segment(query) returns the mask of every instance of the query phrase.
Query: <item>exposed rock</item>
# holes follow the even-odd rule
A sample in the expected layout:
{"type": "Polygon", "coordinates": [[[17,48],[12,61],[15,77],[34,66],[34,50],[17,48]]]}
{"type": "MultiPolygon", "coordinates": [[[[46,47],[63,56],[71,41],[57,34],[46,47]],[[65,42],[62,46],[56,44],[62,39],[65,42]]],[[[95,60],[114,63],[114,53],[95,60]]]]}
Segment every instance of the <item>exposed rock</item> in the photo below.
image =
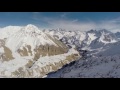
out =
{"type": "Polygon", "coordinates": [[[26,65],[25,64],[26,68],[31,68],[34,63],[32,60],[29,60],[27,64],[26,65]]]}
{"type": "Polygon", "coordinates": [[[20,68],[17,70],[13,72],[12,71],[12,76],[15,77],[21,78],[22,77],[26,78],[30,77],[28,78],[35,77],[36,76],[37,77],[41,77],[40,78],[44,76],[50,72],[55,71],[56,71],[62,67],[63,66],[71,62],[72,61],[77,60],[79,58],[79,54],[72,54],[68,56],[67,56],[65,60],[62,60],[58,62],[55,62],[53,65],[52,63],[43,67],[37,66],[37,68],[32,68],[32,67],[34,63],[34,61],[30,60],[29,61],[26,65],[26,68],[25,69],[21,68],[20,68]],[[37,74],[37,76],[35,74],[36,72],[37,74]]]}
{"type": "Polygon", "coordinates": [[[28,51],[32,57],[32,55],[31,46],[29,45],[27,45],[28,51]]]}
{"type": "Polygon", "coordinates": [[[28,52],[26,48],[24,47],[23,46],[23,50],[19,49],[17,50],[18,52],[21,56],[28,56],[28,52]]]}
{"type": "Polygon", "coordinates": [[[5,52],[1,54],[0,57],[3,61],[8,61],[14,59],[14,58],[11,51],[8,47],[4,46],[3,45],[4,51],[5,52]]]}

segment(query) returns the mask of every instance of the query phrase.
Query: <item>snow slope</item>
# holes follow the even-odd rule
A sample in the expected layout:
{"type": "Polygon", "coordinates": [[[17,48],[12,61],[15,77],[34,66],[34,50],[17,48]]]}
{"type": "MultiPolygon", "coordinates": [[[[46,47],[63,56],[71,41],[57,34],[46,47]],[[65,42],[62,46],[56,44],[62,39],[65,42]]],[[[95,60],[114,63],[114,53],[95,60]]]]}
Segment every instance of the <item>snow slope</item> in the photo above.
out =
{"type": "Polygon", "coordinates": [[[3,28],[0,28],[0,39],[8,38],[9,36],[13,36],[11,35],[18,31],[23,27],[21,26],[7,26],[3,28]]]}

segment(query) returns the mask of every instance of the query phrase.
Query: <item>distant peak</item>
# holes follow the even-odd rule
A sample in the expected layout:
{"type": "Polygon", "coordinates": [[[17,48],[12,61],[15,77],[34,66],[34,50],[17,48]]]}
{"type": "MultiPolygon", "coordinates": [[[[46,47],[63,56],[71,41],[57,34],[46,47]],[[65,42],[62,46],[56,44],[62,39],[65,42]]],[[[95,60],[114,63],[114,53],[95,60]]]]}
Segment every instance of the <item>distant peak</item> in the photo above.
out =
{"type": "Polygon", "coordinates": [[[103,29],[98,31],[106,33],[111,33],[109,30],[103,29]]]}
{"type": "Polygon", "coordinates": [[[92,30],[86,32],[89,33],[94,33],[98,31],[96,30],[90,29],[92,30]]]}

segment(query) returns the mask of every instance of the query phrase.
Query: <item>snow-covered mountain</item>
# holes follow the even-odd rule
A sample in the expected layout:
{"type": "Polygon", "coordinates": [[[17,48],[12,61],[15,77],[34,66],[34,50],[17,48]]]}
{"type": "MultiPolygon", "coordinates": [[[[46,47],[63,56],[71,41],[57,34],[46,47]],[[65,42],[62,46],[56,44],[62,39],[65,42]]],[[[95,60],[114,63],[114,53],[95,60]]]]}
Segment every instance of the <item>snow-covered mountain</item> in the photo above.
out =
{"type": "Polygon", "coordinates": [[[120,77],[119,64],[120,64],[119,59],[120,49],[119,51],[120,43],[120,34],[119,32],[115,33],[113,33],[104,29],[102,30],[92,30],[84,32],[78,31],[67,31],[57,30],[60,32],[57,32],[53,30],[49,31],[51,35],[52,35],[63,42],[68,46],[75,45],[82,56],[82,58],[67,65],[63,66],[63,68],[55,72],[49,73],[47,76],[47,78],[55,78],[53,77],[60,78],[97,78],[108,78],[112,77],[116,78],[120,77]],[[86,50],[85,51],[85,52],[82,51],[86,50]]]}
{"type": "Polygon", "coordinates": [[[92,30],[84,32],[78,31],[67,31],[59,29],[57,31],[55,30],[44,30],[44,32],[51,34],[53,36],[59,40],[60,40],[66,44],[74,45],[78,47],[83,47],[81,48],[86,47],[92,47],[93,43],[95,44],[93,45],[99,44],[97,43],[104,45],[112,43],[115,43],[119,41],[118,36],[116,36],[116,34],[111,32],[104,29],[102,30],[92,30]]]}
{"type": "Polygon", "coordinates": [[[48,73],[52,71],[55,71],[60,68],[64,65],[79,58],[80,56],[78,51],[73,47],[70,49],[63,43],[47,33],[45,33],[37,27],[31,24],[30,24],[26,26],[10,26],[3,28],[0,29],[0,78],[1,76],[4,77],[41,77],[48,73]]]}
{"type": "Polygon", "coordinates": [[[42,30],[39,28],[31,24],[26,25],[28,26],[9,26],[2,28],[0,28],[0,77],[53,77],[104,77],[120,77],[120,76],[118,68],[114,66],[119,66],[119,56],[120,52],[119,48],[120,44],[120,32],[114,33],[104,29],[100,30],[91,30],[83,32],[84,31],[72,31],[61,29],[42,30]],[[105,68],[105,70],[102,69],[105,68]],[[98,71],[101,70],[101,72],[98,71]]]}
{"type": "Polygon", "coordinates": [[[99,53],[100,55],[100,52],[103,53],[106,51],[107,52],[103,55],[112,55],[116,53],[116,54],[118,53],[119,55],[119,49],[116,48],[119,48],[120,38],[119,40],[119,35],[120,33],[119,32],[115,33],[113,33],[105,29],[99,30],[91,30],[83,32],[79,31],[70,31],[59,29],[57,30],[45,30],[43,31],[52,35],[52,36],[66,44],[67,46],[72,47],[70,46],[75,45],[78,51],[82,50],[86,50],[90,53],[97,54],[99,53]],[[109,51],[111,52],[107,53],[109,49],[109,51]]]}

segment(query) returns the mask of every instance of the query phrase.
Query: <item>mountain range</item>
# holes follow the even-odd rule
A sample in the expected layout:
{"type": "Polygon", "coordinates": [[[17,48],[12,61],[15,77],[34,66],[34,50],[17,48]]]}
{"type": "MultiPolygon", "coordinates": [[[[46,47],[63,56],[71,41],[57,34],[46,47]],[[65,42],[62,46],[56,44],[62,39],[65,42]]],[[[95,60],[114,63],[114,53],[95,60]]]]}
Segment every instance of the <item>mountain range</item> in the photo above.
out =
{"type": "Polygon", "coordinates": [[[81,31],[77,30],[75,31],[71,31],[59,28],[57,29],[48,29],[42,30],[36,26],[31,24],[26,25],[28,26],[9,26],[2,28],[0,28],[0,77],[15,77],[19,78],[24,77],[24,78],[29,77],[38,77],[36,78],[45,77],[51,78],[54,77],[86,77],[120,77],[119,71],[118,66],[119,68],[119,60],[120,48],[119,50],[120,42],[120,32],[113,33],[105,29],[99,30],[95,30],[81,31]],[[98,71],[101,70],[101,72],[98,71]]]}
{"type": "Polygon", "coordinates": [[[49,33],[52,35],[57,38],[68,46],[70,46],[75,45],[77,49],[77,52],[78,50],[81,56],[82,54],[82,58],[78,59],[77,61],[73,61],[73,62],[67,65],[63,66],[63,68],[55,72],[52,72],[47,75],[47,78],[119,78],[120,76],[120,55],[120,32],[118,32],[114,33],[109,31],[105,29],[99,30],[91,30],[83,32],[79,31],[67,31],[59,29],[58,30],[44,31],[49,33]]]}

